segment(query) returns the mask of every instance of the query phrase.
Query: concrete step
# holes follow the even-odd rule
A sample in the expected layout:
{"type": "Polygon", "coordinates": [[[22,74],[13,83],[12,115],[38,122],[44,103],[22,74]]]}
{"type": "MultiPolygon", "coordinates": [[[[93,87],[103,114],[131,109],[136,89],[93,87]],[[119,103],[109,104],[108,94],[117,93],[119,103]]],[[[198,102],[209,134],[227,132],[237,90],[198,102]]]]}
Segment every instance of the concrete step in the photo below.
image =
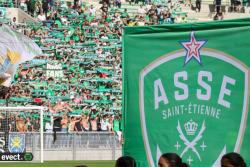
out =
{"type": "Polygon", "coordinates": [[[250,13],[225,13],[224,16],[225,19],[232,19],[241,18],[250,17],[250,13]]]}
{"type": "MultiPolygon", "coordinates": [[[[193,18],[197,18],[197,19],[202,21],[207,20],[211,20],[215,14],[214,11],[212,14],[209,9],[209,5],[204,5],[204,3],[201,7],[201,11],[200,12],[196,12],[196,11],[190,9],[190,7],[186,6],[185,7],[183,4],[182,9],[185,13],[186,11],[188,15],[188,17],[193,18]]],[[[250,17],[250,8],[245,8],[245,13],[230,13],[229,14],[228,9],[226,6],[226,12],[222,14],[224,14],[224,18],[227,19],[233,19],[237,18],[250,17]]]]}
{"type": "Polygon", "coordinates": [[[7,8],[7,11],[8,15],[7,13],[6,17],[12,20],[14,16],[15,17],[17,18],[17,22],[22,23],[27,21],[30,22],[36,22],[38,21],[31,16],[22,10],[18,8],[7,8]]]}

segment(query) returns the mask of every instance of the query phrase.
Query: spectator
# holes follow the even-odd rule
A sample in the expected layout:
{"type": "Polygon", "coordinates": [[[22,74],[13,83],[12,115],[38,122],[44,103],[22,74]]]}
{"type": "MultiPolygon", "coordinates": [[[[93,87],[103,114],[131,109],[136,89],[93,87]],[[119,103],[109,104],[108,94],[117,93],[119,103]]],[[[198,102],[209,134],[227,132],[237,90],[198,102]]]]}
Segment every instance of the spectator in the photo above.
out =
{"type": "Polygon", "coordinates": [[[95,16],[96,14],[96,10],[93,5],[94,4],[92,4],[89,9],[89,11],[91,14],[91,16],[95,16]]]}
{"type": "Polygon", "coordinates": [[[33,128],[32,126],[34,132],[39,132],[40,130],[40,119],[38,118],[36,118],[34,122],[33,124],[32,122],[33,126],[32,124],[33,128]]]}
{"type": "Polygon", "coordinates": [[[137,26],[144,26],[145,25],[145,21],[142,16],[141,18],[140,16],[138,23],[137,21],[137,26]]]}
{"type": "Polygon", "coordinates": [[[99,121],[97,124],[97,131],[102,131],[101,124],[99,121]]]}
{"type": "Polygon", "coordinates": [[[42,2],[39,0],[35,2],[35,15],[39,14],[40,13],[41,15],[42,11],[42,2]]]}
{"type": "Polygon", "coordinates": [[[92,117],[90,120],[91,126],[91,130],[93,131],[97,131],[97,123],[98,117],[94,117],[96,118],[92,117]]]}
{"type": "Polygon", "coordinates": [[[3,132],[9,132],[10,128],[10,126],[8,122],[8,120],[4,114],[2,114],[0,121],[0,131],[3,132]]]}
{"type": "Polygon", "coordinates": [[[120,121],[119,116],[115,116],[115,118],[113,122],[113,127],[114,131],[116,134],[118,138],[118,141],[121,142],[122,134],[121,127],[120,129],[121,125],[121,121],[120,123],[121,119],[120,121]]]}
{"type": "Polygon", "coordinates": [[[12,28],[16,29],[17,27],[17,21],[16,17],[13,17],[12,22],[12,28]]]}
{"type": "Polygon", "coordinates": [[[81,125],[81,120],[82,122],[81,117],[76,118],[75,116],[75,124],[74,131],[79,132],[83,131],[83,127],[81,125]]]}
{"type": "Polygon", "coordinates": [[[89,125],[89,116],[85,115],[83,115],[82,118],[82,126],[84,131],[89,131],[90,130],[89,125]]]}
{"type": "Polygon", "coordinates": [[[100,8],[102,11],[103,12],[103,16],[107,15],[108,9],[108,4],[106,3],[105,2],[101,8],[100,8]]]}
{"type": "MultiPolygon", "coordinates": [[[[9,131],[12,132],[17,132],[16,121],[16,120],[15,116],[11,114],[10,119],[9,127],[10,127],[9,131]]],[[[1,130],[0,129],[0,131],[1,131],[1,130]]]]}
{"type": "Polygon", "coordinates": [[[142,5],[140,5],[140,6],[137,11],[137,13],[140,15],[138,16],[144,17],[146,13],[146,11],[142,5]]]}
{"type": "MultiPolygon", "coordinates": [[[[42,6],[43,12],[45,14],[46,20],[48,16],[47,14],[49,9],[49,4],[48,0],[43,0],[42,2],[42,6]]],[[[43,21],[44,21],[44,20],[43,19],[43,21]]]]}
{"type": "Polygon", "coordinates": [[[113,131],[113,118],[111,117],[109,117],[107,127],[109,131],[113,131]]]}
{"type": "Polygon", "coordinates": [[[121,0],[115,0],[116,4],[116,7],[121,8],[121,0]]]}
{"type": "Polygon", "coordinates": [[[68,118],[66,114],[64,114],[61,121],[62,130],[60,131],[64,132],[68,132],[68,121],[69,123],[68,118]]]}
{"type": "Polygon", "coordinates": [[[182,160],[177,154],[173,153],[166,153],[162,155],[161,156],[158,162],[158,166],[161,167],[188,167],[188,165],[187,164],[182,162],[182,160]]]}
{"type": "Polygon", "coordinates": [[[246,164],[244,160],[241,156],[240,154],[233,152],[229,153],[228,153],[224,155],[223,156],[221,160],[221,167],[246,167],[246,164]]]}
{"type": "Polygon", "coordinates": [[[53,131],[56,132],[60,132],[62,128],[61,121],[62,121],[62,117],[54,117],[53,126],[53,131]]]}
{"type": "Polygon", "coordinates": [[[25,120],[21,115],[20,117],[20,114],[16,120],[17,131],[20,132],[25,132],[27,128],[26,128],[25,124],[25,120]]]}
{"type": "Polygon", "coordinates": [[[39,22],[40,20],[41,22],[46,21],[46,16],[42,11],[38,16],[37,18],[39,22]]]}
{"type": "Polygon", "coordinates": [[[75,128],[75,124],[76,120],[75,117],[72,116],[70,119],[70,121],[68,127],[68,132],[74,132],[75,128]]]}
{"type": "Polygon", "coordinates": [[[126,10],[125,8],[121,15],[121,18],[128,18],[129,16],[127,8],[126,10]]]}
{"type": "Polygon", "coordinates": [[[200,12],[201,8],[201,0],[196,0],[196,12],[200,12]]]}
{"type": "Polygon", "coordinates": [[[153,21],[156,14],[154,6],[150,6],[152,7],[148,10],[147,14],[149,17],[149,21],[152,25],[153,23],[153,21]]]}
{"type": "MultiPolygon", "coordinates": [[[[142,26],[152,24],[156,24],[173,23],[175,16],[170,14],[178,8],[178,2],[170,3],[171,10],[163,5],[157,5],[157,8],[148,1],[146,6],[141,6],[135,10],[139,14],[133,15],[129,14],[131,10],[109,10],[110,1],[103,1],[101,9],[102,13],[96,12],[96,6],[92,5],[85,5],[81,7],[80,1],[75,1],[76,6],[70,5],[66,7],[62,2],[55,1],[55,8],[52,0],[42,0],[43,3],[33,0],[26,0],[28,11],[39,13],[37,17],[38,22],[43,22],[43,26],[31,25],[27,24],[21,25],[15,21],[11,23],[16,30],[23,33],[37,42],[43,49],[45,55],[39,56],[30,62],[20,65],[12,87],[8,94],[11,99],[18,98],[22,99],[27,98],[26,102],[15,101],[9,100],[9,105],[41,105],[49,108],[45,118],[45,130],[51,133],[53,124],[55,128],[71,132],[75,131],[104,130],[115,131],[119,139],[119,130],[117,121],[114,118],[115,113],[121,114],[121,40],[122,30],[124,26],[142,26]],[[49,8],[47,19],[44,13],[49,8]],[[57,69],[49,69],[48,63],[52,67],[57,69]]],[[[39,121],[35,118],[37,113],[30,114],[25,113],[17,117],[12,118],[16,124],[17,131],[26,131],[33,127],[33,131],[38,131],[38,125],[39,121]]],[[[180,22],[186,22],[186,17],[180,17],[180,22]]],[[[13,122],[9,125],[12,131],[15,129],[13,122]]]]}
{"type": "Polygon", "coordinates": [[[74,0],[74,7],[75,9],[79,7],[77,6],[80,6],[80,1],[78,0],[74,0]]]}
{"type": "Polygon", "coordinates": [[[26,123],[25,124],[27,132],[32,132],[33,130],[33,125],[32,125],[30,117],[27,117],[26,119],[26,123]]]}
{"type": "Polygon", "coordinates": [[[36,0],[28,0],[26,1],[28,12],[32,15],[34,15],[35,8],[36,0]]]}
{"type": "Polygon", "coordinates": [[[115,167],[136,167],[136,161],[134,160],[135,159],[129,156],[124,156],[119,158],[116,160],[116,162],[115,167]]]}
{"type": "Polygon", "coordinates": [[[20,3],[20,7],[23,11],[27,12],[28,10],[28,9],[27,5],[26,0],[21,0],[20,3]]]}
{"type": "Polygon", "coordinates": [[[102,131],[107,131],[108,129],[108,120],[106,115],[104,116],[103,117],[100,122],[102,131]]]}

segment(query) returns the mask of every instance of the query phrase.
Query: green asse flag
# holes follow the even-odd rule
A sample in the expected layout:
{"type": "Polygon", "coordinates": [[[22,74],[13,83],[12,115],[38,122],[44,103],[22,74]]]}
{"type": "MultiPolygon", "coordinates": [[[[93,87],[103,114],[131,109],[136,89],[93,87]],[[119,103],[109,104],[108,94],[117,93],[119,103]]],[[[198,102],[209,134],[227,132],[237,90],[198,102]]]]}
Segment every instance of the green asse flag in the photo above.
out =
{"type": "Polygon", "coordinates": [[[239,152],[250,167],[250,122],[248,118],[249,104],[249,77],[250,55],[250,19],[243,19],[202,23],[157,26],[139,27],[126,27],[124,31],[123,46],[124,50],[123,57],[123,95],[124,141],[123,154],[133,156],[136,160],[139,167],[157,167],[157,161],[162,153],[174,152],[181,156],[183,160],[193,167],[219,167],[222,155],[229,152],[239,152]]]}

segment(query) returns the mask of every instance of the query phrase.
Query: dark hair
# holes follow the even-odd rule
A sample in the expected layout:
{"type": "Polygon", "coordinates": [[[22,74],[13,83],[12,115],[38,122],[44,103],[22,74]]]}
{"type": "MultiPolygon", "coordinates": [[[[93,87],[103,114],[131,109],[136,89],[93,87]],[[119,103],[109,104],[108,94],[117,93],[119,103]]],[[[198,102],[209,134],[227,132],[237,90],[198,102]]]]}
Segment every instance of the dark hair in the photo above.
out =
{"type": "Polygon", "coordinates": [[[116,161],[115,167],[136,167],[136,163],[135,159],[129,156],[125,156],[118,158],[116,161]]]}
{"type": "MultiPolygon", "coordinates": [[[[2,99],[6,99],[9,91],[11,90],[9,89],[11,88],[7,87],[0,85],[0,98],[2,99]]],[[[1,79],[0,78],[0,80],[1,80],[1,79]]]]}
{"type": "Polygon", "coordinates": [[[181,156],[180,158],[176,153],[166,153],[161,156],[161,157],[168,161],[169,165],[169,167],[189,167],[188,164],[182,162],[181,156]]]}
{"type": "Polygon", "coordinates": [[[240,154],[233,152],[229,153],[228,153],[223,156],[221,160],[221,165],[222,167],[224,166],[222,162],[222,161],[226,159],[228,163],[234,166],[235,167],[246,167],[246,164],[244,160],[241,156],[240,154]]]}

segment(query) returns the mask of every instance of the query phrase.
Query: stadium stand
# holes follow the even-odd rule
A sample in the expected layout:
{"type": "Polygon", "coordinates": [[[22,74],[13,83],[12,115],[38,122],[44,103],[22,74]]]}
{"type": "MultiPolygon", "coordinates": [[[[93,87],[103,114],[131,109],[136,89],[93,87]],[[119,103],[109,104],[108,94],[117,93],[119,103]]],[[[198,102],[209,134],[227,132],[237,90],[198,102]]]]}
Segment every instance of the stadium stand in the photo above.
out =
{"type": "MultiPolygon", "coordinates": [[[[121,42],[122,28],[125,26],[140,26],[156,24],[165,24],[193,22],[197,19],[187,17],[187,12],[182,10],[183,3],[189,3],[180,1],[164,3],[163,1],[155,1],[153,5],[147,2],[129,2],[121,7],[119,0],[111,1],[102,1],[96,6],[88,2],[74,1],[76,3],[65,1],[56,1],[52,4],[47,1],[31,0],[29,1],[23,0],[18,3],[15,1],[0,0],[0,5],[4,7],[12,7],[16,5],[35,16],[39,21],[38,23],[30,22],[18,23],[13,19],[11,20],[2,15],[1,23],[8,24],[18,31],[26,35],[35,41],[42,49],[44,54],[27,63],[21,64],[15,77],[9,94],[9,98],[0,100],[0,105],[16,106],[39,105],[48,107],[48,111],[45,115],[44,120],[50,121],[54,117],[61,117],[61,124],[60,131],[97,131],[102,130],[117,131],[121,131],[122,76],[121,51],[122,53],[121,42]],[[81,126],[76,126],[79,122],[81,126]]],[[[26,120],[22,125],[22,128],[9,128],[13,131],[40,131],[35,125],[39,118],[38,113],[26,113],[20,112],[19,116],[30,119],[30,128],[28,128],[26,120]]]]}
{"type": "MultiPolygon", "coordinates": [[[[156,24],[170,24],[176,22],[186,22],[186,13],[182,13],[181,8],[179,3],[174,3],[169,6],[156,5],[141,6],[141,10],[134,8],[128,10],[124,8],[119,8],[116,3],[109,6],[105,3],[101,4],[101,12],[92,5],[85,3],[81,4],[65,3],[58,1],[52,6],[42,4],[41,1],[36,1],[34,14],[40,22],[36,23],[28,22],[21,24],[13,20],[8,20],[4,21],[18,31],[26,35],[35,41],[42,49],[44,54],[27,63],[21,64],[15,77],[8,99],[1,99],[0,103],[3,105],[14,106],[40,105],[49,107],[48,111],[45,115],[44,120],[49,122],[54,117],[60,117],[62,125],[60,131],[98,131],[102,130],[107,131],[120,131],[121,127],[121,85],[122,81],[121,76],[122,71],[121,56],[121,43],[122,27],[126,26],[156,24]],[[43,8],[48,6],[49,10],[43,8]],[[45,16],[44,11],[48,11],[45,16]],[[80,122],[80,126],[75,126],[80,122]]],[[[10,128],[11,131],[40,131],[37,126],[39,119],[38,113],[28,113],[20,112],[19,116],[25,118],[26,120],[21,127],[10,128]]],[[[27,10],[32,13],[28,6],[27,10]]],[[[45,131],[50,131],[45,127],[45,131]]]]}

